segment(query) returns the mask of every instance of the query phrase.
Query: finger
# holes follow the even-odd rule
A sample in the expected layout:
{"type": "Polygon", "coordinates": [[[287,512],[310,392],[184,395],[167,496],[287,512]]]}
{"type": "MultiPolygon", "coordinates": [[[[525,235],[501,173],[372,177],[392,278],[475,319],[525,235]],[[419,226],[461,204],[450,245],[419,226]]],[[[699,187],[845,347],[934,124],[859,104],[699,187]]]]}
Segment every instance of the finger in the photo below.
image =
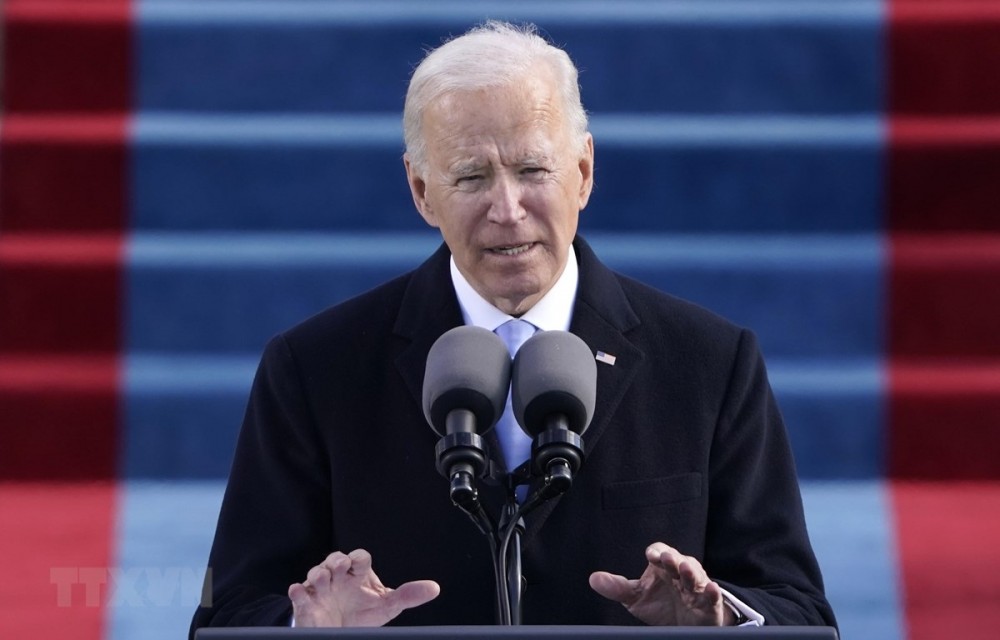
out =
{"type": "Polygon", "coordinates": [[[634,602],[638,596],[636,587],[637,581],[627,579],[623,576],[601,571],[590,574],[589,583],[592,589],[600,595],[611,600],[621,603],[627,606],[634,602]]]}
{"type": "MultiPolygon", "coordinates": [[[[723,604],[723,597],[721,587],[713,581],[709,581],[705,586],[703,592],[699,597],[700,603],[695,606],[706,614],[706,619],[715,625],[721,625],[725,623],[726,617],[726,609],[723,604]]],[[[735,621],[735,615],[732,620],[735,621]]]]}
{"type": "Polygon", "coordinates": [[[673,549],[666,550],[657,558],[655,562],[651,562],[651,566],[658,570],[657,572],[663,579],[672,580],[680,580],[680,564],[686,557],[673,549]]]}
{"type": "Polygon", "coordinates": [[[309,600],[309,595],[306,586],[301,583],[292,583],[288,589],[288,596],[294,606],[301,606],[307,604],[309,600]]]}
{"type": "Polygon", "coordinates": [[[679,579],[682,589],[693,593],[702,592],[709,581],[708,577],[700,563],[696,559],[688,557],[684,559],[678,566],[679,579]]]}
{"type": "Polygon", "coordinates": [[[326,567],[333,576],[343,575],[349,572],[353,562],[349,556],[340,552],[336,552],[329,555],[320,566],[326,567]]]}
{"type": "Polygon", "coordinates": [[[351,563],[349,571],[354,575],[362,575],[372,570],[372,557],[370,553],[363,549],[356,549],[348,554],[351,563]]]}
{"type": "Polygon", "coordinates": [[[348,556],[342,552],[338,551],[334,551],[329,554],[320,564],[330,567],[338,566],[348,556]]]}
{"type": "Polygon", "coordinates": [[[310,580],[311,591],[314,595],[316,592],[323,593],[327,592],[330,588],[331,583],[333,579],[333,573],[325,566],[321,565],[317,574],[317,578],[314,580],[310,580]]]}
{"type": "Polygon", "coordinates": [[[681,555],[676,549],[662,542],[655,542],[647,547],[645,553],[647,561],[654,564],[659,563],[663,554],[667,553],[679,556],[681,555]]]}
{"type": "Polygon", "coordinates": [[[292,619],[301,627],[302,622],[295,619],[302,616],[304,611],[307,611],[311,603],[311,599],[306,586],[300,583],[292,583],[288,589],[288,596],[292,603],[293,609],[292,619]]]}
{"type": "Polygon", "coordinates": [[[709,581],[705,586],[703,593],[708,600],[709,604],[713,607],[721,605],[723,598],[722,590],[720,585],[713,581],[709,581]]]}
{"type": "Polygon", "coordinates": [[[402,584],[392,592],[390,597],[395,605],[400,611],[422,605],[436,598],[440,593],[440,587],[437,582],[430,580],[420,580],[402,584]]]}
{"type": "Polygon", "coordinates": [[[328,585],[331,574],[329,568],[323,564],[319,564],[308,571],[306,582],[313,587],[317,586],[321,580],[325,580],[328,585]]]}

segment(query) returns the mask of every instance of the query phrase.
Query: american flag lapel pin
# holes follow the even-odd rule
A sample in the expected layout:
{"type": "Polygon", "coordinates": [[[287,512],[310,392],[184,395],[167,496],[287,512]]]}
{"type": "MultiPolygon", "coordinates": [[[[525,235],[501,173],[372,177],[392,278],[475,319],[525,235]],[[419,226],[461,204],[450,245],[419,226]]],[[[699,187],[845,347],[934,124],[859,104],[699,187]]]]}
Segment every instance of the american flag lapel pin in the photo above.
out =
{"type": "Polygon", "coordinates": [[[616,356],[606,353],[602,351],[597,351],[595,359],[599,362],[612,366],[616,363],[616,356]]]}

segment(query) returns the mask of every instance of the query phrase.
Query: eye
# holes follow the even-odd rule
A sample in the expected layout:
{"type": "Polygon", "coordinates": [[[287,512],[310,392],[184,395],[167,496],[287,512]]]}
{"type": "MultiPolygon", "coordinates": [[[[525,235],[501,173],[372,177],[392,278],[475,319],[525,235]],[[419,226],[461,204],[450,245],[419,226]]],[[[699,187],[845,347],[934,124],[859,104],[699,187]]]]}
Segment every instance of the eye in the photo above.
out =
{"type": "Polygon", "coordinates": [[[459,177],[456,181],[457,184],[461,184],[463,183],[470,184],[480,180],[484,177],[480,174],[473,174],[459,177]]]}

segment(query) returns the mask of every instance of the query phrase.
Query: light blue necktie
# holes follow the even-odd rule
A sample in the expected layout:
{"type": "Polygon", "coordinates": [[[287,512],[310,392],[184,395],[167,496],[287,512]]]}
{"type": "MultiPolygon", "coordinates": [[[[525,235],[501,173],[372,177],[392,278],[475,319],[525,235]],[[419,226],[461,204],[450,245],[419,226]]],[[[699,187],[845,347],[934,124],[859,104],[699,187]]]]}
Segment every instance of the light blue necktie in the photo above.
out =
{"type": "MultiPolygon", "coordinates": [[[[531,440],[517,423],[513,413],[511,395],[509,390],[505,409],[497,425],[497,433],[508,470],[512,471],[529,458],[531,449],[531,440]]],[[[526,321],[513,319],[496,328],[495,332],[506,344],[512,358],[524,342],[535,333],[537,327],[526,321]]]]}

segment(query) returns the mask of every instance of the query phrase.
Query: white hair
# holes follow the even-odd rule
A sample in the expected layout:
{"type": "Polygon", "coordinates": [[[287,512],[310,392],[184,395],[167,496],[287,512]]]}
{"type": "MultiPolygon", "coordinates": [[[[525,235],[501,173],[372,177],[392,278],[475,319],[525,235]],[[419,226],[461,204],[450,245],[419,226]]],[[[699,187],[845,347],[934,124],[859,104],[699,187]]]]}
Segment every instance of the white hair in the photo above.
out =
{"type": "Polygon", "coordinates": [[[553,74],[571,137],[575,139],[581,153],[585,145],[588,128],[587,114],[581,103],[577,69],[566,52],[554,46],[538,35],[535,25],[518,26],[505,22],[490,20],[430,51],[413,72],[406,97],[403,116],[403,130],[407,154],[418,173],[424,173],[426,166],[426,144],[422,129],[422,119],[427,106],[446,93],[509,86],[522,80],[530,74],[538,74],[539,64],[547,65],[553,74]]]}

